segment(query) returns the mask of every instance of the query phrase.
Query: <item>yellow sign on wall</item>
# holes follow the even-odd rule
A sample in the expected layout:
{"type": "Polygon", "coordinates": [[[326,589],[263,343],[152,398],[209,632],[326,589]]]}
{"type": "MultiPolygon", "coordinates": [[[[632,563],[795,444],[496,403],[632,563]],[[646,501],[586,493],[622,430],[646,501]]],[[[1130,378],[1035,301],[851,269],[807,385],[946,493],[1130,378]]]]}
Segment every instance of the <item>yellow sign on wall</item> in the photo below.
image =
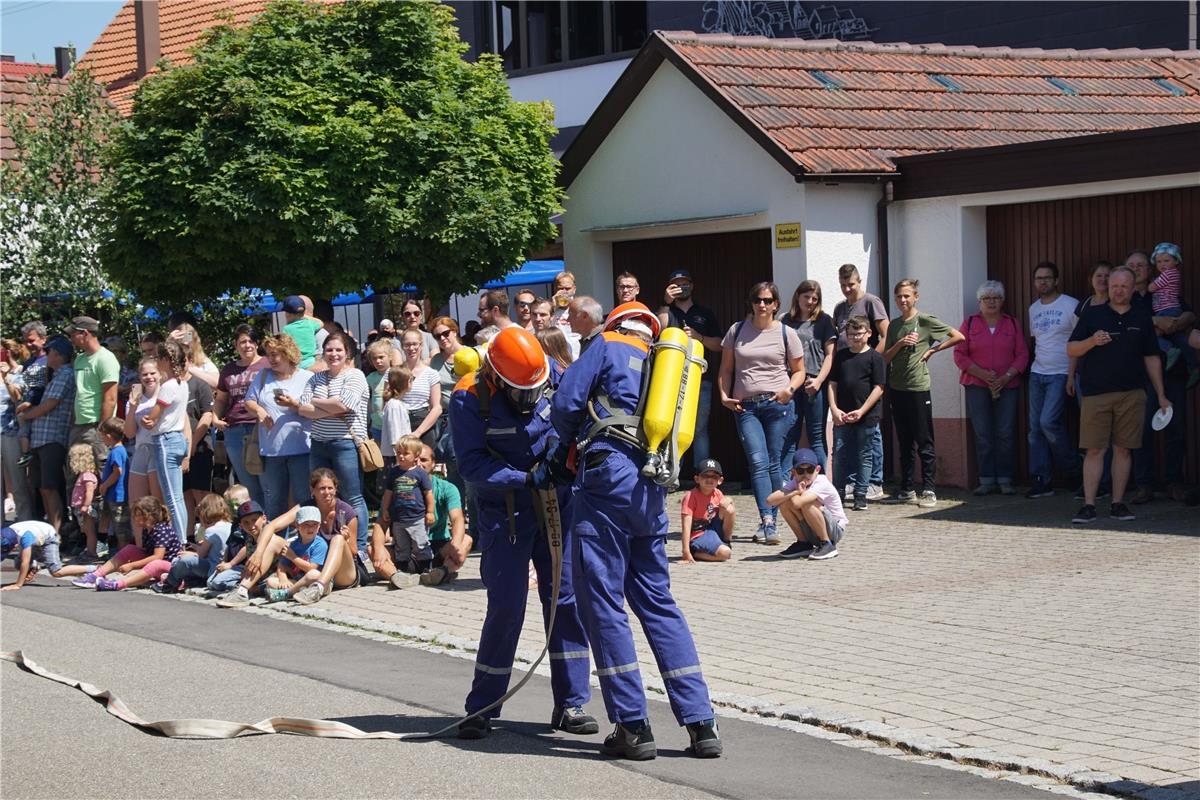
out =
{"type": "Polygon", "coordinates": [[[776,249],[798,248],[802,246],[802,232],[801,223],[797,222],[792,222],[788,223],[775,224],[775,245],[776,249]]]}

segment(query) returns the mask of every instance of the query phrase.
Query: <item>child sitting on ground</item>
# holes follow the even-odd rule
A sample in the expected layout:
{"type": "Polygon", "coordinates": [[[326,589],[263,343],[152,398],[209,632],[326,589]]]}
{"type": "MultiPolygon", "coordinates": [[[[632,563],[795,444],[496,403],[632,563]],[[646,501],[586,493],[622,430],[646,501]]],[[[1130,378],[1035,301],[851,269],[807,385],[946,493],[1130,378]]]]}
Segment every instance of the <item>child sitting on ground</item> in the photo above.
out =
{"type": "Polygon", "coordinates": [[[198,501],[195,512],[203,531],[203,539],[194,552],[183,552],[175,560],[160,588],[167,592],[177,592],[186,589],[189,583],[195,586],[204,585],[213,575],[225,552],[232,528],[231,523],[232,516],[225,498],[210,492],[198,501]]]}
{"type": "Polygon", "coordinates": [[[59,535],[50,524],[40,521],[15,522],[11,527],[4,527],[0,533],[0,560],[13,553],[14,564],[19,572],[15,583],[4,586],[2,590],[13,591],[21,589],[24,584],[32,582],[40,567],[46,568],[53,577],[62,577],[64,569],[59,552],[59,535]]]}
{"type": "Polygon", "coordinates": [[[82,558],[94,562],[100,560],[97,549],[97,524],[96,501],[99,496],[96,491],[99,482],[94,452],[90,444],[81,442],[71,446],[68,452],[68,464],[71,472],[77,476],[71,493],[70,501],[71,508],[85,537],[86,543],[82,558]]]}
{"type": "Polygon", "coordinates": [[[718,460],[710,458],[702,461],[698,466],[694,478],[696,486],[685,495],[682,505],[682,521],[681,534],[683,563],[693,563],[698,560],[716,562],[727,561],[731,556],[731,544],[735,521],[735,508],[732,498],[726,498],[718,487],[723,483],[723,472],[718,460]]]}
{"type": "Polygon", "coordinates": [[[421,574],[420,583],[426,586],[435,586],[454,580],[463,563],[461,559],[471,550],[473,540],[466,532],[466,519],[463,511],[461,494],[454,484],[435,471],[434,450],[428,445],[423,443],[419,464],[431,478],[434,501],[434,523],[429,530],[430,547],[433,554],[433,560],[429,570],[421,574]]]}
{"type": "Polygon", "coordinates": [[[786,559],[806,557],[811,560],[825,560],[838,556],[837,545],[841,540],[848,521],[844,513],[839,492],[827,478],[820,473],[820,466],[815,453],[810,448],[800,448],[794,455],[791,477],[781,488],[768,496],[767,504],[778,508],[798,540],[779,555],[786,559]]]}
{"type": "MultiPolygon", "coordinates": [[[[261,558],[257,558],[256,549],[259,537],[266,528],[268,521],[262,508],[258,503],[247,499],[236,510],[237,526],[226,543],[225,560],[216,565],[216,572],[209,578],[208,587],[210,591],[224,592],[223,598],[232,593],[248,601],[251,589],[262,575],[270,569],[270,564],[262,565],[261,558]]],[[[219,598],[218,605],[225,608],[219,598]]]]}
{"type": "MultiPolygon", "coordinates": [[[[429,529],[434,523],[434,501],[430,476],[418,464],[423,444],[419,437],[410,434],[401,437],[395,444],[396,463],[388,472],[377,525],[383,531],[391,530],[392,537],[392,561],[398,570],[389,578],[392,588],[409,588],[418,584],[420,574],[428,570],[433,559],[429,541],[429,529]]],[[[383,537],[376,537],[381,544],[383,537]]]]}
{"type": "Polygon", "coordinates": [[[266,579],[264,593],[269,603],[289,600],[299,591],[319,579],[328,551],[328,545],[324,538],[317,535],[321,520],[319,510],[314,506],[302,506],[297,510],[295,521],[297,535],[289,539],[277,562],[276,572],[266,579]]]}
{"type": "Polygon", "coordinates": [[[99,430],[109,451],[96,492],[102,499],[102,512],[100,518],[100,530],[106,532],[109,553],[114,553],[131,541],[127,501],[128,467],[129,456],[124,444],[124,425],[120,419],[113,417],[100,423],[99,430]]]}
{"type": "MultiPolygon", "coordinates": [[[[250,496],[248,488],[241,484],[231,484],[222,495],[226,503],[234,523],[224,551],[221,555],[213,573],[209,578],[207,589],[209,593],[222,593],[233,589],[241,579],[244,560],[249,554],[247,547],[247,536],[238,520],[238,510],[243,503],[249,502],[250,496]]],[[[254,540],[253,537],[256,532],[252,532],[250,536],[251,547],[254,540]]]]}
{"type": "Polygon", "coordinates": [[[82,588],[94,588],[100,591],[117,591],[143,585],[159,579],[169,571],[172,561],[181,551],[181,540],[171,523],[169,511],[162,501],[152,496],[146,496],[136,501],[132,513],[134,528],[134,543],[124,547],[112,558],[99,567],[71,582],[82,588]],[[106,577],[113,572],[120,577],[106,577]]]}

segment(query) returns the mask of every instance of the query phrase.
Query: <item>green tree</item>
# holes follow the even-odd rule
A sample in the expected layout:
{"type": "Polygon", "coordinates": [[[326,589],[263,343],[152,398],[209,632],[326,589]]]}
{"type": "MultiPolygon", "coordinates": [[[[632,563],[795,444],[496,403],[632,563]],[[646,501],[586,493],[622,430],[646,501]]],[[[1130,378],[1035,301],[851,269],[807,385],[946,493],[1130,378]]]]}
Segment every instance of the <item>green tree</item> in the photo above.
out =
{"type": "Polygon", "coordinates": [[[5,126],[9,130],[16,155],[0,164],[0,287],[7,316],[22,315],[28,307],[56,297],[70,311],[102,305],[116,310],[122,295],[102,269],[97,250],[105,226],[98,201],[102,187],[101,151],[117,123],[118,116],[86,69],[73,71],[66,81],[40,74],[30,78],[30,103],[3,108],[5,126]]]}
{"type": "Polygon", "coordinates": [[[427,2],[352,2],[331,6],[299,0],[284,0],[274,3],[248,27],[217,26],[204,38],[191,65],[167,68],[142,82],[129,126],[119,131],[111,154],[115,180],[106,202],[114,224],[100,252],[109,270],[137,292],[170,299],[190,299],[250,285],[323,296],[369,284],[384,288],[414,282],[437,300],[502,275],[554,235],[549,217],[559,210],[558,165],[547,145],[554,131],[550,106],[512,101],[498,58],[487,56],[468,64],[449,7],[427,2]]]}

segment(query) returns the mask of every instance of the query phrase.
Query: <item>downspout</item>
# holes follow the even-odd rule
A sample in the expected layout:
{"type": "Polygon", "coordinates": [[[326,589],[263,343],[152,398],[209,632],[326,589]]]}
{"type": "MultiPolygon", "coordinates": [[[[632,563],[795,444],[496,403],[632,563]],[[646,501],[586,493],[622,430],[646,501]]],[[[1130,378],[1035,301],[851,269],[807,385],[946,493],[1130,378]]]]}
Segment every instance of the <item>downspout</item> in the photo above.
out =
{"type": "Polygon", "coordinates": [[[880,278],[880,283],[878,294],[886,305],[891,295],[890,283],[888,207],[894,200],[894,184],[892,180],[887,180],[882,183],[881,190],[881,197],[877,203],[876,214],[876,244],[879,256],[880,278]]]}
{"type": "Polygon", "coordinates": [[[1197,0],[1189,0],[1188,5],[1188,50],[1194,50],[1197,48],[1197,0]]]}

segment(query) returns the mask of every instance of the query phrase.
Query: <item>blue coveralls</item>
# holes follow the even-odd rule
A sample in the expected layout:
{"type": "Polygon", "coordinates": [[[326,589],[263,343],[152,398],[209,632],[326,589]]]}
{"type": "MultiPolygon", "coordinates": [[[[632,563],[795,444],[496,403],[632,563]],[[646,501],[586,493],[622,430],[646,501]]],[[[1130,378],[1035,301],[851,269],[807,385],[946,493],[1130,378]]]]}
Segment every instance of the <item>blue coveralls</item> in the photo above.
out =
{"type": "MultiPolygon", "coordinates": [[[[449,413],[460,474],[475,489],[478,511],[478,548],[481,552],[481,576],[487,591],[488,607],[480,638],[473,683],[464,708],[471,714],[499,699],[508,689],[517,645],[524,621],[528,591],[528,565],[531,557],[536,570],[544,623],[548,622],[553,582],[552,560],[547,539],[540,526],[532,490],[525,485],[528,472],[547,456],[551,444],[548,399],[540,399],[532,414],[518,415],[502,391],[489,390],[488,420],[482,419],[476,373],[462,379],[452,392],[449,413]],[[514,514],[510,523],[506,495],[510,496],[514,514]]],[[[562,575],[555,626],[550,638],[551,685],[556,706],[582,706],[590,699],[588,643],[576,607],[572,586],[569,544],[564,544],[562,575]]],[[[559,500],[565,535],[570,493],[559,489],[559,500]]],[[[485,718],[499,717],[500,707],[485,713],[485,718]]]]}
{"type": "MultiPolygon", "coordinates": [[[[577,457],[577,476],[573,487],[571,536],[578,603],[591,643],[609,721],[624,724],[648,718],[647,705],[625,603],[636,613],[656,658],[675,717],[680,725],[711,719],[714,715],[691,632],[671,593],[665,545],[668,523],[665,507],[666,490],[640,474],[645,452],[618,439],[599,435],[577,457]]],[[[563,443],[585,437],[592,420],[587,408],[599,394],[607,395],[610,408],[631,415],[636,409],[642,385],[641,370],[649,349],[642,339],[606,331],[567,369],[551,402],[551,419],[563,443]]],[[[601,419],[609,415],[597,404],[593,405],[601,419]]]]}

